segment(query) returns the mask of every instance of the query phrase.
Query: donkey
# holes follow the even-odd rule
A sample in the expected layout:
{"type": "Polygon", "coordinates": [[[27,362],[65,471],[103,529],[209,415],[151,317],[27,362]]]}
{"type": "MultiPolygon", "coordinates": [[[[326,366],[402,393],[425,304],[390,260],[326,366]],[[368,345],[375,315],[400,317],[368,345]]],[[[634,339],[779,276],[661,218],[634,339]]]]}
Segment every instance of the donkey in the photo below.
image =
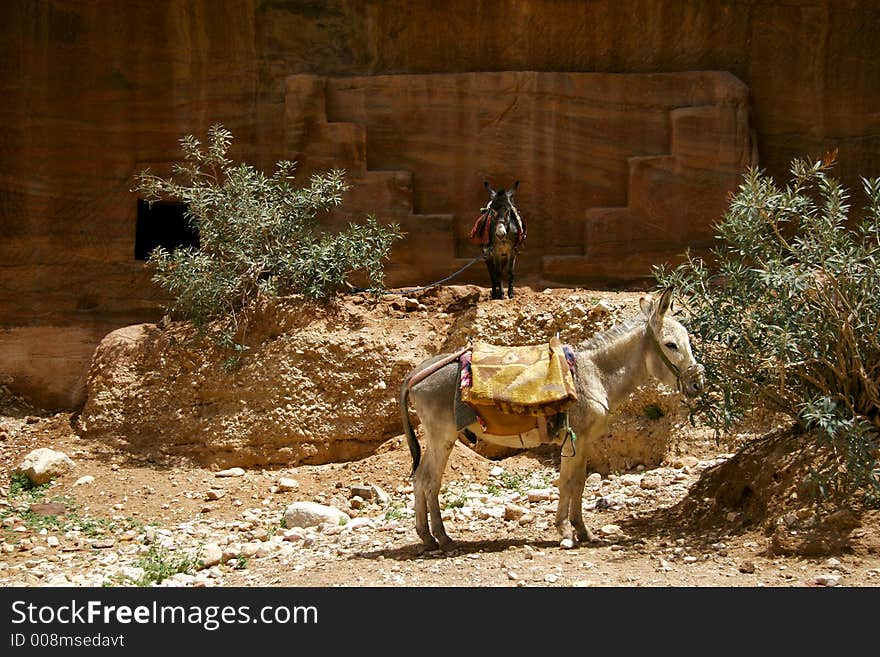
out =
{"type": "Polygon", "coordinates": [[[484,181],[484,185],[489,193],[490,199],[474,227],[471,237],[474,242],[482,246],[491,282],[491,299],[503,299],[503,276],[506,269],[507,281],[507,297],[514,298],[514,270],[516,257],[526,236],[526,227],[513,203],[513,197],[519,185],[518,179],[509,190],[492,188],[488,181],[484,181]]]}
{"type": "MultiPolygon", "coordinates": [[[[596,540],[582,518],[582,498],[586,476],[586,450],[578,447],[606,433],[609,413],[637,387],[651,378],[677,389],[687,397],[696,397],[704,389],[704,368],[694,359],[688,334],[683,325],[669,315],[672,299],[671,287],[655,301],[649,296],[640,299],[641,315],[618,324],[584,342],[575,352],[575,383],[578,399],[568,410],[570,427],[577,438],[562,453],[558,487],[559,497],[555,522],[562,548],[573,548],[575,540],[583,542],[596,540]]],[[[460,401],[458,354],[440,354],[419,364],[403,381],[399,398],[403,424],[413,463],[416,531],[427,549],[450,549],[453,545],[442,522],[438,496],[448,458],[459,434],[467,432],[490,442],[510,446],[535,447],[540,442],[533,437],[521,445],[522,436],[495,436],[483,432],[474,412],[460,401]],[[423,426],[426,451],[424,459],[410,420],[408,404],[410,398],[423,426]]],[[[551,442],[563,446],[572,434],[560,432],[551,442]]]]}

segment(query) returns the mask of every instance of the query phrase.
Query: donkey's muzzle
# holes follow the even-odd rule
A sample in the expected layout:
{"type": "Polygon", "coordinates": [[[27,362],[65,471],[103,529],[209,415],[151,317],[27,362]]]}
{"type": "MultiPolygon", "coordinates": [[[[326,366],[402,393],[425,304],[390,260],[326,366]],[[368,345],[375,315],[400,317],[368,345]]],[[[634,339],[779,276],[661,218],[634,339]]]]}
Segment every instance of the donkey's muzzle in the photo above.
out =
{"type": "Polygon", "coordinates": [[[703,365],[699,364],[694,364],[687,368],[682,374],[680,380],[681,391],[688,397],[695,397],[701,393],[705,387],[705,369],[703,365]]]}

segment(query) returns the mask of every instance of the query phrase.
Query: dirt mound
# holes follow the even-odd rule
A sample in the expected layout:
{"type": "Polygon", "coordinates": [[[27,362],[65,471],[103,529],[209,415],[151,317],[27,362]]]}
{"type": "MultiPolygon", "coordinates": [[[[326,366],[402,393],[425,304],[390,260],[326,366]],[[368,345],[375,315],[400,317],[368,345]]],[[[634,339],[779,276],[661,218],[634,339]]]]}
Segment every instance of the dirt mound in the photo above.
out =
{"type": "Polygon", "coordinates": [[[712,533],[720,530],[741,533],[757,529],[770,539],[768,553],[780,555],[821,556],[844,552],[863,553],[880,553],[880,541],[874,531],[864,531],[863,524],[876,525],[880,512],[858,508],[856,499],[821,495],[815,472],[822,462],[833,457],[830,448],[817,444],[816,438],[792,424],[751,439],[729,458],[705,470],[686,498],[666,513],[679,526],[697,533],[712,533]]]}
{"type": "MultiPolygon", "coordinates": [[[[253,310],[240,340],[246,349],[233,351],[180,322],[128,326],[106,336],[97,349],[89,372],[87,401],[77,424],[79,434],[155,459],[178,455],[215,468],[314,464],[362,459],[402,431],[398,399],[399,385],[414,366],[431,355],[480,341],[501,345],[542,344],[556,335],[574,345],[638,312],[638,294],[559,289],[537,292],[524,287],[513,300],[488,301],[488,289],[475,286],[437,287],[416,295],[340,295],[324,303],[298,298],[269,300],[253,310]]],[[[614,432],[591,447],[591,465],[598,473],[659,464],[676,439],[683,419],[677,394],[651,386],[639,391],[612,419],[614,432]]],[[[477,452],[497,459],[516,450],[491,450],[480,442],[477,452]]]]}

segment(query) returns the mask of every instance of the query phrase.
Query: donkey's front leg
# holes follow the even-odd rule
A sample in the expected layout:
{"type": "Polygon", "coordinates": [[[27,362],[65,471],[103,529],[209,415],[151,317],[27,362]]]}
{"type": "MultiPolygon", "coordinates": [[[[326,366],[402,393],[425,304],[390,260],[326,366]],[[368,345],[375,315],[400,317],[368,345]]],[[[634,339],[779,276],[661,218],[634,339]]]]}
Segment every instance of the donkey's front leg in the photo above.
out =
{"type": "Polygon", "coordinates": [[[577,540],[591,540],[589,531],[585,527],[580,510],[583,490],[586,477],[586,449],[580,448],[573,456],[562,456],[560,465],[559,490],[559,498],[556,519],[556,526],[560,536],[560,547],[567,549],[574,547],[573,530],[577,532],[577,540]]]}
{"type": "Polygon", "coordinates": [[[491,284],[491,292],[490,299],[494,300],[503,298],[502,287],[502,275],[501,268],[494,258],[491,258],[486,260],[487,267],[489,272],[491,284]]]}
{"type": "Polygon", "coordinates": [[[507,296],[512,299],[514,296],[514,270],[516,257],[516,253],[512,253],[509,257],[507,263],[507,279],[508,281],[507,296]]]}

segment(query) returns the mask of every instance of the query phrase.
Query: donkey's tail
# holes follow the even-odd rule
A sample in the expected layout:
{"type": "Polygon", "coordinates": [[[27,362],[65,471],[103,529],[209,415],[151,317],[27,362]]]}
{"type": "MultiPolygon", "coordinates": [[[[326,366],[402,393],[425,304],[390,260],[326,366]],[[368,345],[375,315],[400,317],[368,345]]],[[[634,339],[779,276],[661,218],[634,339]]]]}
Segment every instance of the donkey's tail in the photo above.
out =
{"type": "Polygon", "coordinates": [[[410,418],[408,405],[411,380],[418,370],[415,370],[406,377],[401,386],[399,400],[402,423],[413,462],[411,476],[414,475],[421,458],[421,448],[416,437],[410,418]]]}

